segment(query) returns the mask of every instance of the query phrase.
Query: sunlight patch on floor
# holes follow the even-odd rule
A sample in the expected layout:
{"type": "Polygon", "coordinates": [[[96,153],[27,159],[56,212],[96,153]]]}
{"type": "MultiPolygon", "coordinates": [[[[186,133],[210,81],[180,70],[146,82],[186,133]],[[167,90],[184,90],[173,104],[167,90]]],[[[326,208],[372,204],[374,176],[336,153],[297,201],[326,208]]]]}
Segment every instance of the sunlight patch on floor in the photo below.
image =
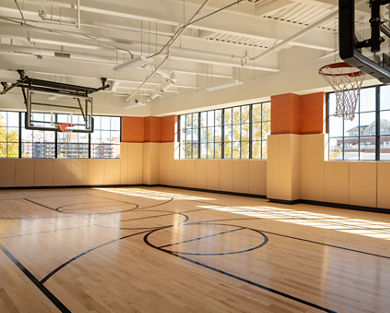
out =
{"type": "Polygon", "coordinates": [[[363,219],[356,219],[333,215],[303,211],[298,211],[290,209],[285,209],[266,206],[236,206],[226,207],[208,205],[200,206],[202,208],[220,211],[243,215],[256,218],[277,220],[278,221],[325,229],[329,229],[348,233],[383,239],[390,240],[390,223],[380,222],[363,219]]]}
{"type": "Polygon", "coordinates": [[[204,201],[217,200],[212,198],[199,197],[195,196],[172,193],[157,191],[153,191],[144,189],[134,188],[95,188],[93,189],[100,190],[120,194],[128,196],[139,197],[158,200],[168,200],[172,198],[176,200],[193,200],[204,201]]]}

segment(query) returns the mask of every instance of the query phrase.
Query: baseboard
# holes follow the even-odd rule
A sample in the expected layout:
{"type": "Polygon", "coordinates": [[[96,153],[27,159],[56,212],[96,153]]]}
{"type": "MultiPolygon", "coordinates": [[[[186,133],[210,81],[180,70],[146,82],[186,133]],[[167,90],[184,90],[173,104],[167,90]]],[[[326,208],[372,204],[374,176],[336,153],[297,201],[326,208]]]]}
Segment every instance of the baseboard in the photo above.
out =
{"type": "Polygon", "coordinates": [[[230,195],[248,197],[257,198],[266,199],[266,196],[264,195],[257,195],[253,194],[241,193],[225,191],[216,190],[200,188],[186,187],[177,186],[160,184],[155,186],[170,188],[180,189],[193,191],[206,192],[220,194],[230,195]]]}
{"type": "Polygon", "coordinates": [[[121,185],[115,184],[113,185],[62,185],[52,186],[54,185],[48,186],[22,186],[4,187],[0,187],[0,191],[3,190],[14,190],[43,189],[58,189],[62,188],[66,189],[79,188],[108,188],[129,187],[142,187],[147,185],[139,184],[133,184],[121,185]]]}
{"type": "MultiPolygon", "coordinates": [[[[171,188],[194,191],[222,194],[228,195],[248,197],[255,198],[267,199],[266,195],[259,195],[233,192],[199,188],[186,187],[169,185],[161,184],[127,184],[125,185],[115,184],[113,185],[82,185],[48,186],[24,186],[4,187],[0,187],[0,191],[3,190],[24,190],[29,189],[33,190],[36,189],[56,189],[63,188],[67,189],[78,188],[109,188],[132,187],[162,187],[171,188]]],[[[310,200],[300,199],[292,200],[288,200],[268,198],[269,202],[283,204],[288,205],[305,204],[317,206],[321,206],[345,209],[378,213],[390,214],[390,209],[373,207],[353,205],[329,202],[310,200]]]]}
{"type": "Polygon", "coordinates": [[[278,199],[268,198],[269,202],[276,203],[280,204],[293,205],[301,203],[301,200],[286,200],[278,199]]]}
{"type": "Polygon", "coordinates": [[[300,201],[299,199],[299,203],[318,206],[324,206],[338,208],[353,210],[364,211],[378,213],[390,214],[390,209],[373,207],[363,206],[344,204],[336,203],[320,201],[308,200],[301,199],[300,201]]]}

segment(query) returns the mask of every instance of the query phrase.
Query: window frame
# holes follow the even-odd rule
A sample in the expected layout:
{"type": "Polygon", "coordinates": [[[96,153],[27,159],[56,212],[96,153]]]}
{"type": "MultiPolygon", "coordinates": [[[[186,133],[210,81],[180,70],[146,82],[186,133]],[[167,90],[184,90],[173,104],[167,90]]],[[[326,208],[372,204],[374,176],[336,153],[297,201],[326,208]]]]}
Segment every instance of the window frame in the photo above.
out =
{"type": "Polygon", "coordinates": [[[328,92],[326,95],[326,132],[328,135],[327,145],[328,143],[328,152],[327,150],[328,161],[345,161],[349,162],[353,161],[364,162],[376,162],[380,161],[383,162],[390,161],[390,159],[381,159],[381,145],[380,147],[381,137],[390,137],[390,134],[386,135],[386,134],[381,135],[381,112],[390,112],[390,108],[385,109],[381,109],[381,89],[389,85],[381,84],[379,85],[362,87],[361,90],[372,89],[375,96],[375,110],[365,111],[361,111],[361,99],[359,96],[359,102],[357,106],[355,119],[358,119],[357,127],[358,131],[357,136],[345,136],[345,121],[342,117],[342,136],[331,136],[329,131],[331,126],[330,117],[335,116],[330,114],[330,95],[336,92],[328,92]],[[361,134],[361,114],[368,114],[370,113],[375,115],[374,124],[375,122],[375,134],[365,136],[361,134]],[[370,160],[361,158],[362,149],[361,140],[363,138],[374,138],[374,158],[370,160]],[[357,159],[345,159],[345,143],[346,138],[357,138],[358,142],[357,159]],[[331,158],[331,139],[342,139],[342,157],[338,159],[331,158]]]}
{"type": "MultiPolygon", "coordinates": [[[[263,153],[264,145],[268,138],[264,138],[263,134],[265,122],[270,124],[270,120],[263,120],[264,115],[263,108],[266,103],[271,111],[271,100],[244,104],[224,108],[202,111],[194,113],[181,114],[178,118],[178,130],[179,159],[197,159],[208,160],[212,159],[217,160],[223,159],[236,160],[247,160],[251,159],[258,160],[266,160],[263,153]],[[192,119],[191,127],[186,127],[188,126],[185,119],[187,115],[193,116],[194,114],[198,115],[198,123],[197,127],[198,137],[198,152],[195,157],[192,152],[191,157],[187,157],[186,153],[187,139],[182,137],[183,134],[187,134],[187,130],[191,130],[193,135],[194,125],[192,119]],[[260,143],[260,158],[253,158],[253,141],[260,143]],[[260,105],[260,112],[259,121],[254,122],[253,109],[253,105],[260,105]],[[213,158],[209,157],[208,148],[206,154],[202,154],[202,147],[208,146],[212,143],[214,147],[213,154],[213,158]],[[260,138],[253,140],[253,125],[257,123],[260,127],[260,138]],[[239,108],[240,112],[239,122],[235,124],[234,117],[234,110],[239,108]],[[208,121],[209,112],[214,112],[214,122],[212,126],[209,126],[208,121]],[[243,108],[248,106],[248,121],[243,121],[243,108]],[[221,139],[220,143],[216,141],[216,127],[220,127],[221,139]],[[221,144],[221,157],[216,159],[216,145],[221,144]],[[208,141],[208,129],[213,127],[213,141],[208,141]],[[234,144],[239,144],[239,157],[234,157],[234,144]],[[208,123],[204,126],[201,125],[201,115],[205,113],[208,123]],[[243,144],[248,144],[248,150],[247,157],[243,158],[243,144]],[[248,140],[243,140],[243,128],[248,127],[248,140]],[[202,129],[207,129],[207,141],[202,140],[202,129]],[[235,125],[239,132],[239,140],[235,140],[234,133],[235,125]],[[217,112],[220,111],[221,117],[221,123],[217,126],[217,112]],[[225,139],[226,131],[230,127],[230,140],[225,139]],[[230,110],[229,122],[227,124],[225,118],[230,110]],[[230,154],[226,149],[230,143],[230,154]],[[182,124],[185,126],[183,129],[182,124]]],[[[192,144],[194,139],[192,137],[192,144]]]]}
{"type": "MultiPolygon", "coordinates": [[[[54,141],[47,144],[54,144],[54,157],[39,157],[39,158],[31,156],[31,158],[27,157],[23,157],[22,152],[22,144],[26,143],[30,143],[30,141],[25,141],[22,132],[25,128],[23,123],[24,119],[24,115],[22,115],[27,113],[23,111],[14,111],[10,110],[0,109],[0,113],[2,112],[9,113],[17,113],[19,118],[18,119],[18,155],[17,157],[12,157],[12,159],[62,159],[60,160],[69,159],[92,159],[92,150],[91,133],[88,133],[88,141],[85,143],[88,147],[88,155],[86,158],[72,157],[71,158],[65,157],[58,157],[59,145],[65,143],[58,141],[58,135],[62,133],[58,131],[49,131],[54,133],[54,141]]],[[[104,143],[104,145],[115,146],[120,146],[122,139],[122,117],[113,115],[94,115],[94,117],[114,117],[119,118],[119,130],[112,130],[110,121],[110,136],[111,132],[115,131],[119,132],[119,144],[111,143],[104,143]]],[[[62,115],[67,113],[53,113],[56,121],[58,120],[58,115],[62,115]]],[[[33,136],[31,140],[31,145],[38,144],[40,142],[34,142],[33,136]]],[[[118,158],[99,158],[102,159],[120,159],[120,151],[118,158]]],[[[6,130],[10,127],[6,124],[3,126],[6,130]]],[[[36,112],[46,114],[49,112],[36,112]]],[[[0,159],[5,159],[9,158],[8,156],[0,159]]],[[[80,144],[78,142],[74,144],[80,144]]],[[[102,143],[97,145],[103,145],[102,143]]]]}

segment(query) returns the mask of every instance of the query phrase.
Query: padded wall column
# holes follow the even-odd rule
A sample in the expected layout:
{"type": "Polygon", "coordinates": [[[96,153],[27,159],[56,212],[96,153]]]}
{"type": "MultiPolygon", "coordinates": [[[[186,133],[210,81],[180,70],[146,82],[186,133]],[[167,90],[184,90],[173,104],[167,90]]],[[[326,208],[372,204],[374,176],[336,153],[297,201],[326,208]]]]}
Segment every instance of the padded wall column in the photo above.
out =
{"type": "MultiPolygon", "coordinates": [[[[161,143],[175,142],[175,127],[177,119],[177,116],[156,117],[150,116],[152,117],[122,117],[122,141],[125,141],[129,143],[139,143],[141,146],[142,154],[141,158],[142,162],[141,168],[142,178],[140,183],[151,185],[160,184],[160,149],[161,143]]],[[[128,164],[128,168],[132,165],[128,164]]]]}
{"type": "Polygon", "coordinates": [[[323,133],[324,129],[325,113],[325,93],[318,93],[301,96],[290,93],[271,97],[271,134],[268,138],[267,180],[267,197],[271,199],[290,201],[301,199],[301,166],[306,166],[300,162],[302,158],[301,152],[302,150],[301,145],[302,135],[307,134],[318,134],[323,133]]]}

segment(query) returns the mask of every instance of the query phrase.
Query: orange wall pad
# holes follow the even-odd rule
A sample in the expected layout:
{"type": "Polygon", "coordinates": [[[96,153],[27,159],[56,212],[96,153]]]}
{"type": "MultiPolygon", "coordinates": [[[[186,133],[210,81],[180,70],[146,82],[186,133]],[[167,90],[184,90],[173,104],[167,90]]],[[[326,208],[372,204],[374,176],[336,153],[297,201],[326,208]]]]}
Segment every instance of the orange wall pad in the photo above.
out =
{"type": "Polygon", "coordinates": [[[177,116],[173,116],[157,117],[152,116],[146,117],[122,117],[122,142],[175,142],[175,133],[177,118],[177,116]]]}
{"type": "Polygon", "coordinates": [[[325,118],[325,93],[321,92],[302,96],[291,93],[273,96],[271,98],[271,134],[315,134],[324,132],[325,118]]]}
{"type": "Polygon", "coordinates": [[[158,117],[148,116],[150,117],[145,117],[145,121],[144,134],[145,132],[144,142],[160,142],[161,140],[161,119],[162,118],[158,117]]]}
{"type": "Polygon", "coordinates": [[[122,119],[122,142],[144,142],[144,118],[142,117],[137,117],[123,116],[122,119]]]}
{"type": "Polygon", "coordinates": [[[177,127],[176,127],[178,120],[178,116],[174,115],[173,116],[169,116],[161,117],[161,142],[174,142],[177,135],[177,127]]]}

